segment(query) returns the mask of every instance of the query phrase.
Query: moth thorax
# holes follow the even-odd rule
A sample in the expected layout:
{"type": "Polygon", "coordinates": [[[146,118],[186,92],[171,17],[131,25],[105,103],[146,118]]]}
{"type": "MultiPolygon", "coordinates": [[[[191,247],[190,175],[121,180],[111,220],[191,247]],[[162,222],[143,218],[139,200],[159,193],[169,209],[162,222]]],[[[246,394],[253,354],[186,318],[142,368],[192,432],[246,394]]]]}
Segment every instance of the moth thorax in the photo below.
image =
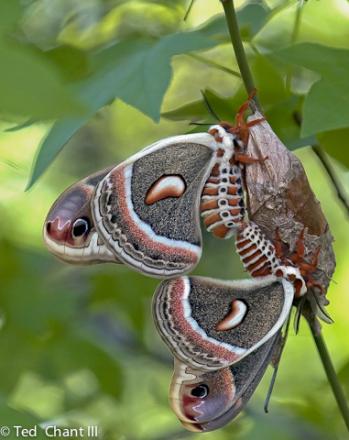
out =
{"type": "Polygon", "coordinates": [[[226,155],[224,148],[217,150],[215,162],[210,175],[206,182],[202,193],[200,210],[207,230],[219,238],[230,238],[241,224],[244,218],[244,203],[241,170],[239,166],[232,163],[232,154],[226,155]]]}
{"type": "Polygon", "coordinates": [[[276,254],[275,248],[272,242],[266,238],[259,227],[255,223],[251,222],[242,226],[239,230],[235,241],[236,249],[245,268],[253,277],[264,276],[274,273],[275,269],[281,264],[276,254]]]}

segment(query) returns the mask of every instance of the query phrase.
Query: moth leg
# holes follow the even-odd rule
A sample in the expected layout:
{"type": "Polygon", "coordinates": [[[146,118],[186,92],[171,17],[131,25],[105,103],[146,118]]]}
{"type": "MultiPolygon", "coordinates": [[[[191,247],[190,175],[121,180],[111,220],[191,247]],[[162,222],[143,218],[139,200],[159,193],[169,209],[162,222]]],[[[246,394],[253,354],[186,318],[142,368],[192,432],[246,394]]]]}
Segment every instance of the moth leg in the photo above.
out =
{"type": "Polygon", "coordinates": [[[299,266],[301,270],[302,274],[306,275],[309,273],[314,272],[317,268],[318,261],[318,257],[320,250],[319,248],[315,253],[311,262],[309,262],[303,261],[299,266]]]}
{"type": "Polygon", "coordinates": [[[323,294],[324,290],[323,287],[318,283],[314,280],[310,273],[314,272],[317,268],[318,263],[318,259],[320,252],[320,246],[315,252],[312,258],[311,262],[309,262],[303,261],[300,265],[300,269],[302,274],[306,279],[306,283],[308,288],[313,287],[318,288],[323,294]]]}
{"type": "Polygon", "coordinates": [[[324,294],[324,290],[323,286],[315,281],[312,277],[308,277],[307,284],[307,288],[315,288],[319,289],[320,293],[323,294],[324,294]]]}
{"type": "Polygon", "coordinates": [[[265,121],[265,118],[260,118],[256,119],[252,121],[247,122],[246,124],[249,129],[251,127],[257,125],[262,122],[265,121]]]}
{"type": "Polygon", "coordinates": [[[303,260],[304,255],[305,251],[304,241],[305,227],[304,227],[301,232],[297,240],[294,252],[293,253],[290,257],[290,260],[295,264],[296,264],[303,260]]]}
{"type": "Polygon", "coordinates": [[[249,136],[249,129],[250,125],[246,122],[244,118],[244,114],[247,110],[251,102],[256,94],[256,89],[253,89],[251,93],[249,94],[248,98],[240,107],[236,115],[235,120],[236,122],[235,127],[231,128],[231,133],[238,134],[240,138],[245,145],[247,145],[248,140],[249,136]]]}
{"type": "Polygon", "coordinates": [[[249,106],[251,101],[252,101],[256,94],[256,89],[253,89],[249,95],[247,99],[240,107],[236,115],[236,125],[239,127],[247,124],[245,123],[244,116],[245,111],[247,110],[249,106]]]}
{"type": "Polygon", "coordinates": [[[314,269],[315,270],[317,268],[318,264],[318,260],[321,248],[320,246],[319,246],[314,253],[314,254],[310,263],[310,264],[314,269]]]}
{"type": "Polygon", "coordinates": [[[279,228],[276,228],[274,236],[274,244],[276,256],[281,260],[283,260],[284,254],[283,250],[282,241],[279,230],[279,228]]]}
{"type": "Polygon", "coordinates": [[[268,157],[258,158],[250,156],[245,154],[239,153],[235,153],[234,157],[235,161],[236,161],[243,164],[264,163],[263,162],[268,159],[268,157]]]}

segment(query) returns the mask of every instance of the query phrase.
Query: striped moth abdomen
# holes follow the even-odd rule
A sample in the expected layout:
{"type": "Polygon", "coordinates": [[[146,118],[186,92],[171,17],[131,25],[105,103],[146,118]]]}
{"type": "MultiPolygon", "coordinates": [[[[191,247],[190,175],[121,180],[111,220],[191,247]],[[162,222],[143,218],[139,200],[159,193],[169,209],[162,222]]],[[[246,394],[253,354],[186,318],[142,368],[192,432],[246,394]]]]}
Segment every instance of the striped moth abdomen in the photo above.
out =
{"type": "MultiPolygon", "coordinates": [[[[281,242],[276,241],[276,245],[272,242],[264,235],[259,226],[252,222],[249,222],[242,225],[238,232],[235,243],[237,252],[245,269],[249,272],[252,277],[259,277],[271,275],[286,279],[294,285],[296,297],[306,294],[307,289],[306,280],[310,283],[311,279],[308,272],[313,266],[304,262],[303,255],[298,255],[297,251],[289,258],[282,254],[282,249],[281,242]]],[[[298,243],[302,238],[300,236],[298,243]]]]}
{"type": "Polygon", "coordinates": [[[240,147],[239,142],[236,136],[226,132],[224,128],[220,126],[215,126],[210,129],[210,133],[215,136],[217,143],[220,144],[215,153],[215,160],[209,177],[204,186],[201,198],[200,211],[203,218],[205,226],[209,232],[212,232],[215,237],[222,238],[230,238],[236,231],[243,220],[245,211],[244,204],[244,194],[242,181],[241,164],[235,160],[235,148],[240,147]]]}

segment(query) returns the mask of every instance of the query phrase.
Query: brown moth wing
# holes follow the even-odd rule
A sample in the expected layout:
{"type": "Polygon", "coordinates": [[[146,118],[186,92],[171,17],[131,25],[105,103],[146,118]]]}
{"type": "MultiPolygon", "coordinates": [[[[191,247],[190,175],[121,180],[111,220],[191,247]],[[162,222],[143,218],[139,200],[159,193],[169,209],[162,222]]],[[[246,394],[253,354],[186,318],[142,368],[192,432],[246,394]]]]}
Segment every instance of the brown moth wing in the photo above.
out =
{"type": "Polygon", "coordinates": [[[91,202],[93,198],[96,186],[110,171],[111,167],[99,171],[87,177],[72,185],[62,193],[52,206],[45,220],[43,231],[43,235],[44,241],[49,250],[56,256],[66,262],[74,264],[89,264],[101,262],[108,262],[121,263],[116,257],[105,245],[98,234],[94,224],[91,209],[91,202]],[[83,224],[81,225],[87,229],[78,235],[74,234],[74,226],[79,220],[83,224]]]}
{"type": "MultiPolygon", "coordinates": [[[[255,157],[269,157],[265,161],[246,167],[245,176],[247,199],[247,207],[249,218],[259,226],[269,239],[273,240],[277,227],[283,242],[293,251],[298,236],[305,226],[305,255],[310,261],[312,255],[320,248],[317,269],[313,276],[314,280],[322,286],[326,293],[331,277],[335,269],[335,257],[332,246],[333,238],[319,202],[314,195],[301,162],[292,152],[287,149],[273,131],[266,120],[251,127],[247,153],[255,157]]],[[[321,307],[328,304],[326,297],[313,289],[311,289],[321,307]]],[[[311,303],[312,308],[316,310],[320,317],[325,318],[321,311],[314,301],[314,296],[310,294],[306,297],[311,303]]],[[[262,117],[261,113],[255,112],[247,121],[251,121],[262,117]]]]}
{"type": "Polygon", "coordinates": [[[170,389],[169,399],[173,410],[186,429],[196,432],[205,432],[214,430],[222,427],[233,420],[245,406],[257,387],[265,372],[280,341],[280,333],[278,333],[262,346],[239,362],[231,367],[207,373],[192,369],[179,361],[175,360],[175,367],[170,389]]]}
{"type": "Polygon", "coordinates": [[[125,263],[145,274],[165,278],[181,274],[193,269],[201,257],[201,234],[199,214],[199,204],[202,188],[210,171],[212,157],[216,143],[213,137],[206,133],[178,136],[162,140],[137,154],[113,169],[97,187],[93,212],[98,230],[111,251],[125,263]]]}
{"type": "Polygon", "coordinates": [[[194,369],[205,371],[214,371],[235,364],[262,345],[275,335],[287,318],[292,305],[294,290],[292,285],[284,279],[280,280],[273,276],[227,282],[203,277],[182,277],[162,282],[155,293],[153,300],[153,311],[154,321],[160,335],[175,357],[194,369]],[[231,316],[235,302],[246,304],[245,310],[238,323],[220,331],[219,324],[223,321],[233,322],[227,318],[231,316]]]}

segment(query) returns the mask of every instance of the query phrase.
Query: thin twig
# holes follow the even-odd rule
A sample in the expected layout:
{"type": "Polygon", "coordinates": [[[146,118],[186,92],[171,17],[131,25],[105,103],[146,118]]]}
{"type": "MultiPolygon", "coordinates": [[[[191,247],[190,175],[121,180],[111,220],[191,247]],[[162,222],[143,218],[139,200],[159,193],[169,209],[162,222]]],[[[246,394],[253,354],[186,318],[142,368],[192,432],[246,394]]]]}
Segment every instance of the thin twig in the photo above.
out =
{"type": "Polygon", "coordinates": [[[187,55],[194,59],[203,63],[207,65],[227,73],[241,79],[241,75],[239,72],[224,66],[209,59],[197,54],[192,53],[188,53],[187,55]]]}
{"type": "Polygon", "coordinates": [[[186,21],[191,11],[194,4],[195,0],[191,0],[189,5],[187,9],[184,17],[183,20],[186,21]]]}
{"type": "Polygon", "coordinates": [[[222,120],[219,116],[215,111],[211,105],[208,98],[203,90],[201,90],[201,94],[203,98],[204,102],[205,105],[207,109],[210,114],[216,121],[220,121],[222,120]]]}
{"type": "MultiPolygon", "coordinates": [[[[228,28],[235,54],[236,59],[240,70],[242,79],[244,83],[246,89],[249,95],[255,90],[255,87],[251,71],[248,62],[241,38],[236,14],[233,1],[231,0],[220,0],[223,7],[228,28]]],[[[257,97],[253,97],[258,108],[260,109],[260,106],[257,97]]]]}
{"type": "MultiPolygon", "coordinates": [[[[297,8],[296,13],[295,20],[290,40],[290,43],[293,44],[297,41],[300,29],[302,13],[304,4],[304,0],[298,0],[297,8]]],[[[285,86],[286,90],[290,91],[292,79],[294,68],[293,66],[290,66],[287,73],[286,77],[285,86]]]]}
{"type": "Polygon", "coordinates": [[[321,147],[313,144],[312,149],[317,156],[328,175],[335,189],[338,198],[341,202],[346,211],[346,212],[349,217],[349,202],[345,194],[345,192],[342,186],[333,169],[332,165],[329,160],[326,154],[321,147]]]}
{"type": "Polygon", "coordinates": [[[344,421],[349,431],[349,410],[347,402],[342,388],[339,382],[330,356],[326,345],[321,332],[317,332],[314,326],[309,323],[310,328],[320,357],[328,380],[332,389],[334,395],[341,413],[344,421]]]}

